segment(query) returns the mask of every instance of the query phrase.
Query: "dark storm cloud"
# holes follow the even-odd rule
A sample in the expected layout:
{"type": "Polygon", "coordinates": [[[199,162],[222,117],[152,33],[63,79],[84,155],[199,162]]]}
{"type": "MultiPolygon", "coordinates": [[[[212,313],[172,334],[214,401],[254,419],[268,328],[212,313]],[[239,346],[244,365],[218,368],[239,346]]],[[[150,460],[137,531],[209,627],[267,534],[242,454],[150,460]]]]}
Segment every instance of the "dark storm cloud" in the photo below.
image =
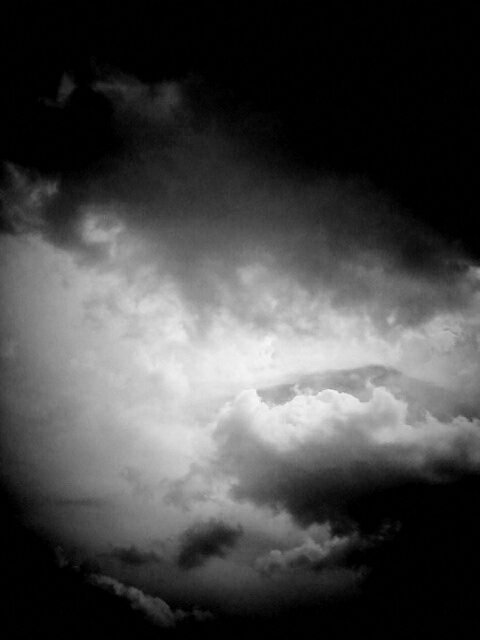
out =
{"type": "Polygon", "coordinates": [[[285,275],[315,296],[320,292],[327,293],[334,305],[348,311],[353,307],[363,310],[383,327],[418,323],[437,311],[462,308],[478,288],[478,281],[471,272],[469,263],[458,250],[402,212],[392,199],[358,180],[325,176],[321,179],[292,176],[287,162],[265,160],[255,141],[231,132],[225,118],[219,113],[204,118],[189,80],[148,86],[129,76],[105,77],[94,83],[95,91],[110,105],[112,122],[119,144],[88,173],[59,174],[54,187],[40,189],[36,173],[27,181],[20,172],[7,193],[15,202],[15,223],[10,215],[4,225],[17,226],[25,218],[56,244],[71,249],[93,263],[108,266],[109,256],[107,245],[84,236],[85,219],[94,212],[106,221],[112,215],[143,241],[143,261],[169,271],[189,298],[202,306],[227,306],[235,313],[262,325],[273,322],[261,309],[251,308],[248,286],[240,281],[237,268],[257,263],[266,264],[272,273],[285,275]],[[38,194],[32,202],[32,188],[38,194]]]}
{"type": "MultiPolygon", "coordinates": [[[[31,89],[28,109],[20,108],[8,82],[3,93],[16,115],[2,120],[0,129],[10,164],[0,228],[7,233],[35,232],[94,267],[118,269],[108,241],[85,234],[85,222],[92,213],[109,227],[114,217],[138,240],[144,254],[133,259],[168,275],[187,300],[210,312],[232,311],[251,330],[286,325],[293,334],[310,331],[306,309],[323,293],[337,309],[370,317],[386,332],[424,322],[439,312],[464,309],[478,292],[479,278],[461,251],[400,210],[394,197],[359,179],[304,177],[281,159],[258,160],[264,155],[260,137],[251,139],[237,120],[231,129],[221,113],[210,119],[188,83],[144,83],[119,74],[114,79],[78,73],[39,97],[31,89]],[[239,277],[238,267],[266,264],[259,277],[239,277]],[[311,297],[302,308],[290,293],[305,290],[311,297]]],[[[233,482],[231,510],[242,500],[291,514],[300,525],[331,521],[336,543],[288,543],[258,559],[258,570],[293,581],[274,598],[280,610],[301,571],[321,579],[325,568],[348,566],[355,551],[374,570],[359,606],[324,612],[315,593],[315,625],[299,612],[300,624],[256,626],[256,619],[244,637],[309,637],[313,628],[326,637],[462,637],[462,622],[471,638],[478,635],[478,483],[461,483],[462,476],[476,476],[480,465],[478,407],[387,367],[304,376],[296,385],[259,392],[269,406],[254,401],[250,409],[235,400],[219,420],[216,436],[218,458],[215,471],[233,482]],[[392,545],[364,548],[366,529],[394,519],[403,523],[392,545]]],[[[252,44],[252,8],[240,23],[234,19],[235,74],[250,96],[260,92],[271,110],[285,113],[316,166],[376,178],[418,207],[414,214],[463,241],[474,226],[472,168],[461,147],[472,136],[463,98],[471,82],[471,70],[460,76],[454,61],[475,59],[452,39],[457,23],[455,10],[429,9],[424,22],[415,4],[412,18],[399,23],[397,8],[382,10],[376,38],[362,28],[380,14],[363,6],[349,15],[349,27],[333,29],[323,15],[321,27],[302,10],[288,12],[288,30],[276,29],[276,11],[264,11],[266,27],[252,44]],[[448,31],[439,28],[438,14],[447,15],[448,31]]],[[[13,571],[3,571],[13,635],[22,634],[68,637],[142,637],[124,622],[135,612],[164,628],[186,618],[201,619],[203,613],[174,611],[160,598],[108,576],[92,577],[94,593],[78,598],[70,580],[31,564],[30,544],[13,535],[5,546],[13,571]],[[77,603],[98,599],[104,615],[91,620],[89,607],[77,603]]],[[[116,28],[120,10],[109,11],[100,28],[83,30],[81,42],[114,40],[123,60],[137,49],[150,66],[179,68],[172,51],[190,50],[198,54],[199,40],[215,42],[210,64],[226,77],[232,74],[231,56],[222,54],[231,35],[210,19],[207,32],[196,22],[185,34],[179,22],[147,20],[156,55],[129,35],[146,13],[134,6],[119,34],[116,28]]],[[[210,521],[185,530],[177,562],[181,568],[201,567],[210,558],[225,555],[241,534],[221,521],[210,521]]],[[[189,508],[211,498],[209,471],[192,468],[185,478],[172,482],[164,498],[171,507],[189,508]]],[[[161,558],[134,545],[112,549],[116,568],[146,574],[161,558]]],[[[137,503],[150,501],[164,485],[131,467],[121,473],[137,503]]],[[[50,12],[41,10],[46,15],[34,31],[39,54],[64,47],[72,31],[49,38],[50,12]]],[[[116,476],[121,464],[113,440],[104,447],[95,434],[93,444],[102,468],[116,476]]],[[[61,507],[82,512],[102,505],[93,497],[57,501],[61,507]]],[[[114,540],[132,520],[132,510],[118,507],[116,513],[130,522],[107,519],[114,540]]],[[[53,486],[69,485],[70,476],[52,466],[53,486]]],[[[70,459],[48,439],[47,449],[68,468],[70,459]]],[[[28,39],[22,18],[15,49],[19,53],[28,39]]],[[[479,342],[458,369],[465,378],[479,342]]],[[[16,55],[10,57],[8,77],[20,76],[16,55]]],[[[43,446],[34,434],[31,446],[41,460],[43,446]]],[[[212,565],[212,580],[223,586],[221,572],[212,565]]],[[[36,406],[36,392],[24,396],[24,405],[36,406]]],[[[98,482],[80,466],[81,482],[98,482]]],[[[91,520],[93,537],[106,519],[91,520]]],[[[60,80],[62,69],[56,63],[48,73],[60,80]]],[[[70,21],[76,26],[89,11],[87,7],[70,21]]],[[[138,517],[139,535],[143,536],[148,522],[138,517]]],[[[99,383],[101,405],[111,404],[99,383]]],[[[231,622],[221,637],[236,635],[231,622]]],[[[38,317],[31,306],[21,317],[38,317]]],[[[324,309],[313,307],[312,316],[321,317],[324,309]]],[[[32,466],[28,457],[20,456],[23,467],[32,466]]],[[[185,570],[184,581],[198,577],[185,570]]],[[[131,423],[138,419],[133,405],[131,423]]]]}
{"type": "Polygon", "coordinates": [[[139,567],[139,566],[155,564],[161,564],[163,560],[161,556],[153,551],[146,551],[140,549],[134,545],[129,546],[131,547],[116,547],[110,552],[104,555],[117,560],[124,564],[139,567]]]}
{"type": "Polygon", "coordinates": [[[369,399],[361,401],[352,395],[327,389],[318,393],[300,393],[283,405],[267,406],[254,391],[244,392],[222,412],[217,426],[218,468],[234,481],[232,492],[234,498],[289,511],[302,525],[329,521],[340,530],[349,530],[362,519],[361,503],[371,503],[373,509],[369,514],[378,527],[384,518],[394,517],[394,510],[389,509],[387,496],[394,496],[398,489],[453,481],[480,469],[480,431],[478,420],[459,417],[445,423],[427,415],[424,420],[408,422],[406,403],[398,399],[383,386],[373,390],[369,399]]]}
{"type": "Polygon", "coordinates": [[[234,527],[219,520],[212,519],[206,522],[194,524],[183,533],[180,543],[180,549],[177,560],[179,566],[183,569],[190,569],[199,567],[206,563],[208,559],[215,557],[223,558],[229,550],[235,545],[242,534],[242,527],[234,527]]]}

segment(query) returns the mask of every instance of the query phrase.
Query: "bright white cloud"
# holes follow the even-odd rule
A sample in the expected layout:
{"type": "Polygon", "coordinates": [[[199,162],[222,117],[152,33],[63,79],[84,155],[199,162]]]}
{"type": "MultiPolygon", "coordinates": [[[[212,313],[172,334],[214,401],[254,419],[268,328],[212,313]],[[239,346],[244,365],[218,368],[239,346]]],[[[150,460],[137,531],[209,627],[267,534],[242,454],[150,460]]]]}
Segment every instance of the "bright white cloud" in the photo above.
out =
{"type": "Polygon", "coordinates": [[[423,421],[411,423],[407,422],[407,404],[382,387],[372,388],[370,399],[363,401],[352,395],[329,389],[318,392],[300,394],[282,405],[270,406],[260,398],[256,391],[244,391],[221,411],[215,436],[219,449],[217,465],[233,479],[233,495],[237,498],[250,499],[258,504],[287,509],[302,522],[311,523],[338,519],[348,515],[353,503],[373,491],[377,492],[410,482],[440,482],[480,469],[480,421],[476,418],[470,420],[460,416],[447,423],[442,422],[428,414],[423,421]]]}

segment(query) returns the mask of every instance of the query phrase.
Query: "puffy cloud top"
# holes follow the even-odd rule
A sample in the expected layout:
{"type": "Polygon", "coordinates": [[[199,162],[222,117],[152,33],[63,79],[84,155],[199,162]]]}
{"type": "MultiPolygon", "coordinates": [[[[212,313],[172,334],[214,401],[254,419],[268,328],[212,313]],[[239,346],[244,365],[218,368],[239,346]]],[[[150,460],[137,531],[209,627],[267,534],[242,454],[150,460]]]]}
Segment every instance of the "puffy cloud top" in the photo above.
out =
{"type": "Polygon", "coordinates": [[[407,405],[385,388],[377,387],[372,390],[370,399],[362,401],[352,395],[329,389],[314,393],[301,394],[282,405],[270,406],[253,390],[243,392],[221,412],[215,436],[219,447],[217,465],[233,479],[232,493],[235,497],[251,500],[258,504],[287,509],[302,523],[322,522],[331,519],[339,521],[350,515],[351,508],[359,498],[414,482],[431,483],[442,482],[480,469],[480,424],[477,418],[470,420],[460,416],[449,422],[442,422],[428,414],[424,421],[412,423],[407,422],[407,405]]]}

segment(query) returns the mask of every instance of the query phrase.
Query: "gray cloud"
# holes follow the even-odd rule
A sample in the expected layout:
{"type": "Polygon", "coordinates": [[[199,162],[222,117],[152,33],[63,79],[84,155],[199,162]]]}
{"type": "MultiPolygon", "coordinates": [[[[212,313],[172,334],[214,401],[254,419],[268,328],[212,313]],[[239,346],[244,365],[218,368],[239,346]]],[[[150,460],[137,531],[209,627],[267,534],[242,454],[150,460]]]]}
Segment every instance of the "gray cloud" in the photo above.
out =
{"type": "Polygon", "coordinates": [[[191,620],[198,622],[210,621],[213,617],[209,611],[202,610],[195,607],[192,611],[186,611],[179,609],[174,611],[164,600],[156,596],[150,595],[135,587],[126,585],[112,577],[100,574],[93,574],[88,577],[90,583],[128,601],[132,609],[141,613],[151,622],[159,627],[168,628],[174,627],[179,623],[191,620]]]}
{"type": "Polygon", "coordinates": [[[106,498],[83,497],[81,498],[64,498],[52,499],[46,498],[45,501],[50,502],[60,507],[84,508],[88,509],[93,508],[100,509],[105,507],[109,505],[109,500],[106,498]]]}
{"type": "Polygon", "coordinates": [[[117,560],[124,564],[134,566],[139,566],[155,564],[161,564],[163,560],[160,555],[153,551],[144,551],[133,545],[129,547],[116,547],[110,552],[104,555],[117,560]]]}
{"type": "Polygon", "coordinates": [[[148,500],[153,498],[155,494],[155,490],[159,488],[152,485],[144,480],[141,470],[129,466],[125,466],[120,472],[120,476],[130,487],[133,495],[136,497],[148,500]]]}
{"type": "Polygon", "coordinates": [[[283,551],[276,549],[271,551],[267,554],[258,558],[255,563],[256,569],[267,576],[291,570],[308,570],[319,571],[329,567],[341,565],[346,561],[347,557],[352,551],[361,545],[357,535],[341,537],[334,537],[321,543],[309,539],[300,545],[283,551]]]}
{"type": "Polygon", "coordinates": [[[212,519],[206,522],[194,524],[183,533],[180,544],[180,549],[177,561],[179,566],[183,569],[190,569],[202,566],[209,558],[216,557],[224,557],[228,549],[232,548],[236,543],[242,534],[242,529],[239,527],[233,527],[219,520],[212,519]]]}
{"type": "MultiPolygon", "coordinates": [[[[100,549],[132,542],[132,547],[115,546],[110,555],[116,570],[148,575],[161,557],[140,548],[146,535],[175,539],[186,526],[178,548],[166,548],[166,562],[173,562],[172,592],[189,582],[197,593],[216,580],[220,599],[229,599],[222,588],[249,572],[263,584],[250,565],[258,554],[265,573],[298,571],[320,572],[323,567],[343,565],[354,530],[366,535],[358,514],[362,502],[408,487],[437,485],[479,470],[478,409],[454,394],[404,375],[389,366],[304,375],[305,371],[328,366],[354,366],[376,359],[436,379],[468,381],[477,396],[478,315],[472,303],[480,281],[477,273],[460,252],[408,218],[385,196],[356,180],[292,176],[288,167],[258,159],[262,155],[219,123],[200,118],[184,84],[147,86],[129,78],[116,78],[97,83],[95,90],[109,100],[120,145],[90,172],[70,172],[46,179],[32,171],[11,169],[6,201],[4,232],[32,235],[20,250],[24,237],[4,236],[7,258],[19,266],[5,272],[6,308],[13,308],[2,366],[11,374],[3,394],[12,400],[10,470],[26,494],[43,482],[45,493],[74,485],[73,497],[56,501],[45,520],[68,536],[82,537],[100,549]],[[246,527],[269,516],[269,508],[292,515],[295,528],[330,521],[339,542],[328,549],[316,542],[306,548],[295,540],[273,536],[254,549],[245,541],[235,558],[242,559],[222,581],[233,565],[218,562],[197,573],[177,570],[201,567],[211,558],[222,557],[238,542],[242,530],[216,519],[192,525],[201,515],[223,513],[246,527]],[[457,335],[446,340],[421,324],[443,312],[467,308],[457,335]],[[246,391],[221,411],[211,442],[214,414],[227,398],[250,386],[262,391],[246,391]],[[111,495],[109,513],[100,512],[96,495],[111,495]],[[297,383],[265,389],[261,386],[288,379],[297,383]],[[15,298],[23,282],[25,305],[15,298]]],[[[168,609],[105,578],[108,589],[167,620],[168,609]]],[[[375,507],[376,530],[390,513],[380,499],[375,507]]],[[[457,319],[446,319],[448,333],[457,319]]]]}
{"type": "Polygon", "coordinates": [[[352,566],[359,570],[363,567],[366,560],[366,553],[392,538],[398,531],[399,524],[385,523],[378,533],[371,535],[361,535],[357,530],[347,535],[333,535],[317,541],[309,537],[300,545],[282,550],[274,549],[258,558],[255,562],[255,568],[264,575],[269,577],[274,575],[292,571],[312,571],[317,572],[340,567],[352,566]]]}
{"type": "Polygon", "coordinates": [[[407,419],[407,404],[382,387],[376,387],[368,400],[361,401],[353,395],[328,389],[315,393],[300,393],[283,405],[269,406],[261,400],[255,391],[245,391],[224,409],[219,419],[216,434],[218,446],[217,468],[233,480],[232,496],[238,499],[287,510],[303,524],[330,521],[336,526],[348,526],[356,504],[367,497],[381,494],[409,484],[441,483],[480,470],[480,426],[477,419],[458,417],[448,422],[442,422],[428,414],[424,421],[409,423],[407,419]]]}
{"type": "Polygon", "coordinates": [[[416,324],[439,310],[462,308],[478,288],[478,278],[471,276],[469,263],[459,252],[431,232],[400,213],[394,203],[358,181],[343,181],[329,177],[300,182],[290,176],[288,166],[268,166],[248,144],[232,135],[224,123],[207,121],[199,116],[187,83],[167,83],[149,87],[132,78],[120,77],[100,80],[95,89],[111,103],[117,133],[122,142],[114,154],[87,176],[65,176],[53,183],[17,173],[9,191],[15,220],[27,220],[53,242],[76,252],[83,259],[107,269],[111,260],[106,242],[84,236],[85,217],[96,211],[106,225],[111,214],[144,242],[141,259],[174,276],[189,300],[207,308],[227,306],[238,315],[261,325],[287,320],[292,297],[266,283],[268,290],[277,296],[275,317],[258,302],[251,304],[251,283],[244,283],[237,270],[246,265],[263,264],[276,273],[287,274],[295,286],[304,288],[313,296],[326,292],[335,306],[363,310],[385,329],[398,324],[416,324]]]}
{"type": "Polygon", "coordinates": [[[204,467],[193,462],[187,474],[179,478],[168,483],[168,487],[164,496],[164,500],[166,504],[178,507],[185,511],[189,511],[194,503],[205,502],[212,499],[212,476],[208,467],[204,467]]]}
{"type": "Polygon", "coordinates": [[[109,576],[99,574],[95,574],[89,577],[91,583],[129,601],[130,605],[133,609],[142,612],[148,620],[161,627],[175,627],[175,615],[167,603],[160,598],[146,594],[141,590],[131,586],[128,586],[109,576]]]}
{"type": "Polygon", "coordinates": [[[383,387],[389,390],[394,396],[407,404],[407,421],[424,420],[428,413],[443,421],[450,420],[459,415],[471,418],[478,414],[478,407],[471,399],[463,398],[461,394],[419,379],[408,376],[394,368],[381,365],[370,365],[352,369],[330,370],[301,376],[292,384],[284,384],[257,390],[259,395],[268,404],[281,404],[291,401],[297,394],[317,392],[328,389],[334,389],[338,392],[350,394],[363,401],[370,400],[374,387],[383,387]]]}

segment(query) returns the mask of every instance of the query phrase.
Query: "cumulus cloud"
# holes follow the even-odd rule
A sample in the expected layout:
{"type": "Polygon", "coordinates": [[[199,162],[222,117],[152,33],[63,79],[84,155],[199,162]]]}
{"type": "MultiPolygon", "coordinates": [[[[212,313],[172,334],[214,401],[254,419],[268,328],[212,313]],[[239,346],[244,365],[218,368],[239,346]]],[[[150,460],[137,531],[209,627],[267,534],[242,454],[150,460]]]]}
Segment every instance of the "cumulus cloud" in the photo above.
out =
{"type": "Polygon", "coordinates": [[[225,556],[228,550],[234,546],[242,534],[242,527],[234,527],[219,520],[212,519],[206,522],[194,524],[183,533],[180,544],[180,550],[178,556],[178,566],[183,569],[190,569],[199,567],[206,563],[208,559],[215,557],[221,558],[225,556]]]}
{"type": "Polygon", "coordinates": [[[415,483],[440,483],[480,470],[480,422],[460,416],[445,424],[429,414],[423,422],[409,424],[407,420],[407,405],[384,387],[372,389],[371,398],[363,401],[350,394],[329,389],[309,394],[299,394],[283,405],[269,406],[253,390],[243,392],[221,412],[215,436],[218,444],[218,467],[232,478],[232,495],[238,499],[247,499],[259,504],[286,509],[304,524],[328,521],[342,525],[350,517],[355,503],[369,494],[380,494],[397,487],[415,483]]]}
{"type": "Polygon", "coordinates": [[[463,395],[459,389],[455,391],[418,378],[411,377],[395,368],[382,365],[368,365],[354,368],[329,370],[299,376],[294,384],[282,384],[257,390],[258,395],[269,405],[283,404],[294,399],[298,395],[316,393],[323,390],[331,389],[352,395],[361,400],[369,400],[374,387],[382,387],[387,389],[397,398],[407,404],[407,418],[409,422],[425,419],[428,413],[443,421],[451,419],[459,415],[474,417],[477,411],[475,399],[463,395]]]}

